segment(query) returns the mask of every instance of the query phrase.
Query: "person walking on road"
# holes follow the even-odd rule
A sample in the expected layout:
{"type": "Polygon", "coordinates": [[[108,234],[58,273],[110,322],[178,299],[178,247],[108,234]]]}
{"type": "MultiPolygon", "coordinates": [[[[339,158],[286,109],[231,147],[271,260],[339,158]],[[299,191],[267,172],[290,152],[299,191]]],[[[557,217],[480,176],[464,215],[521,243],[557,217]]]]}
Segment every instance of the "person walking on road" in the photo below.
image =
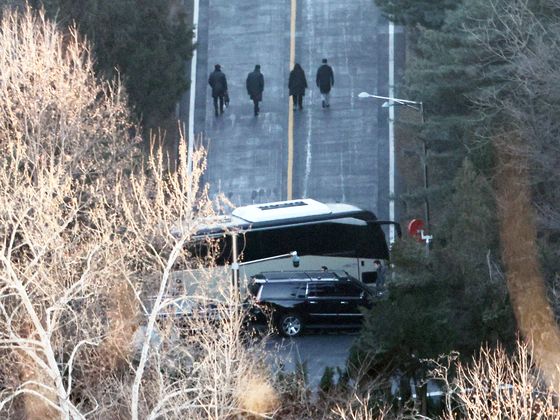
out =
{"type": "Polygon", "coordinates": [[[260,70],[260,65],[256,64],[254,71],[249,73],[247,77],[246,84],[247,92],[254,104],[254,115],[257,117],[260,111],[259,106],[259,102],[262,101],[262,94],[264,90],[264,77],[260,70]]]}
{"type": "Polygon", "coordinates": [[[223,114],[224,104],[224,97],[227,93],[228,88],[226,75],[222,72],[220,64],[216,64],[214,71],[210,74],[208,82],[212,89],[212,94],[215,112],[215,116],[218,116],[219,114],[223,114]]]}
{"type": "Polygon", "coordinates": [[[383,294],[384,285],[385,283],[386,273],[386,269],[381,263],[379,260],[374,260],[374,264],[376,268],[377,275],[376,282],[376,287],[377,295],[380,296],[383,294]]]}
{"type": "Polygon", "coordinates": [[[288,86],[289,88],[289,93],[293,98],[293,103],[294,111],[298,106],[301,111],[303,108],[302,104],[303,100],[303,97],[308,86],[307,83],[305,73],[300,64],[296,63],[293,69],[290,73],[288,86]]]}
{"type": "Polygon", "coordinates": [[[316,83],[319,88],[322,95],[322,108],[330,107],[330,93],[331,89],[334,85],[334,74],[332,69],[327,63],[327,59],[323,57],[322,65],[318,68],[316,78],[316,83]]]}

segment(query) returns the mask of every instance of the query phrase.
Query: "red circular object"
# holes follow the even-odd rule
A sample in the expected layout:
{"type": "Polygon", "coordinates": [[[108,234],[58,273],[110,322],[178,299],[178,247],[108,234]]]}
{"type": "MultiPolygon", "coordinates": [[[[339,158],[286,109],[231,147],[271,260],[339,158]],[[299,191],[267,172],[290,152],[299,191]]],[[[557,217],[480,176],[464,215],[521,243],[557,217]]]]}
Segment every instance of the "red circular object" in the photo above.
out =
{"type": "Polygon", "coordinates": [[[410,236],[418,238],[422,239],[421,238],[420,230],[424,230],[424,222],[420,219],[414,219],[409,222],[409,223],[407,227],[407,230],[410,236]]]}

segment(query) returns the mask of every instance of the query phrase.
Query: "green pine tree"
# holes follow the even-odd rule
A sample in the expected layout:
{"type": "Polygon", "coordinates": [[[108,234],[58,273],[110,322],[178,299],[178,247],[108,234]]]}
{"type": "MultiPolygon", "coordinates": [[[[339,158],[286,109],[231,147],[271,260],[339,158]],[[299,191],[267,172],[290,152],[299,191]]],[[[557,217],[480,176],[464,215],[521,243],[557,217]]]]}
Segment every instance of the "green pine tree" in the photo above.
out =
{"type": "Polygon", "coordinates": [[[411,370],[418,369],[417,358],[433,358],[455,350],[466,356],[472,355],[484,343],[494,344],[498,341],[507,345],[512,344],[515,333],[515,325],[504,279],[495,273],[489,274],[493,266],[487,263],[496,263],[499,250],[496,215],[492,189],[486,179],[477,172],[470,161],[465,160],[453,183],[453,189],[440,227],[433,232],[436,242],[428,258],[425,254],[423,245],[411,240],[404,240],[397,244],[393,253],[395,268],[394,280],[389,283],[389,299],[378,303],[366,316],[362,332],[354,351],[354,360],[368,360],[375,371],[391,366],[411,370]]]}
{"type": "Polygon", "coordinates": [[[34,3],[38,8],[42,3],[51,16],[67,26],[75,22],[80,30],[93,44],[99,74],[107,78],[120,77],[124,79],[132,106],[146,127],[157,126],[172,113],[176,102],[188,87],[185,71],[185,63],[192,55],[192,29],[186,21],[184,12],[171,16],[172,0],[35,0],[34,3]]]}
{"type": "Polygon", "coordinates": [[[375,0],[376,5],[380,8],[388,18],[397,23],[405,25],[409,27],[414,27],[418,25],[428,28],[438,29],[442,24],[447,10],[453,10],[462,0],[375,0]]]}

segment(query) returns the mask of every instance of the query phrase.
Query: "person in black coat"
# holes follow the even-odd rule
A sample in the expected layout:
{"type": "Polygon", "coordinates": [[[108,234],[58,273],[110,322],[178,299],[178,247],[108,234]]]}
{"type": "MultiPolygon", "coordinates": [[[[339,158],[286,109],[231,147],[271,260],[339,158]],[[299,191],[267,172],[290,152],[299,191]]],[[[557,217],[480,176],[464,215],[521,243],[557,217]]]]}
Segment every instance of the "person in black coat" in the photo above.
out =
{"type": "Polygon", "coordinates": [[[224,105],[224,97],[227,93],[228,88],[226,75],[222,72],[220,64],[216,64],[214,70],[209,77],[208,82],[212,89],[212,94],[215,112],[215,115],[218,116],[218,110],[221,115],[223,113],[224,105]],[[219,101],[219,107],[217,106],[219,101]]]}
{"type": "Polygon", "coordinates": [[[260,111],[259,106],[259,102],[262,101],[262,94],[264,90],[264,77],[260,70],[260,65],[256,64],[254,71],[249,73],[246,80],[246,84],[247,92],[254,104],[254,115],[257,116],[260,111]]]}
{"type": "Polygon", "coordinates": [[[322,107],[324,108],[330,106],[330,91],[334,83],[334,74],[332,68],[327,64],[327,60],[325,57],[322,61],[322,65],[318,68],[316,78],[316,83],[319,88],[322,95],[322,107]]]}
{"type": "Polygon", "coordinates": [[[303,108],[302,104],[305,93],[305,89],[308,87],[304,71],[300,65],[296,63],[292,71],[290,72],[288,85],[289,89],[289,94],[293,97],[293,101],[294,111],[298,106],[301,111],[303,108]]]}

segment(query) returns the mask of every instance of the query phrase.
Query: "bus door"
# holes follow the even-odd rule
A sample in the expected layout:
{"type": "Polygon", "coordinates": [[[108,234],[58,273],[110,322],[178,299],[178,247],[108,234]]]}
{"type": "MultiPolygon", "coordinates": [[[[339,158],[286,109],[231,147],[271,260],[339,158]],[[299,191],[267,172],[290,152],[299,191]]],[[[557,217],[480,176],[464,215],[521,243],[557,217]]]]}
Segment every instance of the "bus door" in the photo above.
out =
{"type": "Polygon", "coordinates": [[[358,258],[358,264],[359,278],[363,283],[367,284],[371,284],[375,283],[376,277],[376,270],[374,264],[374,259],[370,258],[358,258]]]}

